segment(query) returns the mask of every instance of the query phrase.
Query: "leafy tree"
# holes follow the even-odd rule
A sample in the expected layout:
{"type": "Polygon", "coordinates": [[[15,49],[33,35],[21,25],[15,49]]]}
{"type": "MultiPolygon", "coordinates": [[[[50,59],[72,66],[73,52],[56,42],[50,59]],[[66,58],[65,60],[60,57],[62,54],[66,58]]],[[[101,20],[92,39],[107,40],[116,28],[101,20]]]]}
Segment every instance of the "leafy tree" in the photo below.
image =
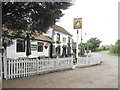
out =
{"type": "Polygon", "coordinates": [[[116,45],[120,45],[120,40],[116,40],[118,41],[114,44],[116,45]]]}
{"type": "Polygon", "coordinates": [[[80,43],[79,46],[80,51],[79,54],[81,56],[85,54],[85,43],[80,43]]]}
{"type": "Polygon", "coordinates": [[[96,48],[96,51],[106,51],[110,49],[110,46],[106,45],[102,45],[101,47],[96,48]]]}
{"type": "Polygon", "coordinates": [[[90,50],[92,51],[96,51],[96,48],[99,47],[99,46],[101,42],[99,39],[95,38],[92,38],[88,40],[87,43],[88,44],[90,45],[88,45],[90,50]]]}
{"type": "Polygon", "coordinates": [[[63,16],[62,10],[64,10],[68,8],[68,7],[72,5],[70,2],[3,2],[2,5],[2,23],[3,27],[7,27],[6,28],[19,32],[18,31],[22,32],[27,31],[34,33],[32,32],[37,32],[41,33],[42,32],[46,32],[50,26],[54,25],[60,18],[61,17],[63,16]]]}
{"type": "Polygon", "coordinates": [[[112,53],[120,54],[120,40],[119,40],[115,43],[116,44],[112,46],[109,51],[112,53]]]}
{"type": "MultiPolygon", "coordinates": [[[[56,23],[63,15],[62,10],[64,10],[68,8],[68,7],[72,5],[70,2],[2,2],[2,22],[3,32],[3,36],[5,36],[9,34],[9,30],[10,30],[13,32],[10,34],[14,36],[25,37],[27,32],[28,34],[29,32],[29,37],[32,33],[32,35],[38,33],[46,32],[48,29],[50,27],[56,23]],[[3,29],[5,28],[9,29],[7,30],[3,29]]],[[[10,45],[12,41],[8,40],[9,43],[4,43],[3,46],[10,45]]],[[[3,41],[7,41],[5,40],[5,37],[3,41]]]]}
{"type": "Polygon", "coordinates": [[[89,43],[91,42],[87,42],[86,41],[85,46],[86,53],[89,53],[90,47],[92,47],[93,44],[89,43]]]}

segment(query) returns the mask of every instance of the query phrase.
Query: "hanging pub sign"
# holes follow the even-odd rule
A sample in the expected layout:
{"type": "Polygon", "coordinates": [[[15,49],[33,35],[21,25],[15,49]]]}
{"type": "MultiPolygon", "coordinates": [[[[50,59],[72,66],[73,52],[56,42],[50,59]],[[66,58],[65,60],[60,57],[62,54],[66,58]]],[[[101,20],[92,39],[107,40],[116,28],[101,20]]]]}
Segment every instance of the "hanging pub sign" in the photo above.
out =
{"type": "Polygon", "coordinates": [[[74,22],[73,23],[74,27],[72,28],[77,29],[82,29],[82,18],[74,18],[74,22]]]}

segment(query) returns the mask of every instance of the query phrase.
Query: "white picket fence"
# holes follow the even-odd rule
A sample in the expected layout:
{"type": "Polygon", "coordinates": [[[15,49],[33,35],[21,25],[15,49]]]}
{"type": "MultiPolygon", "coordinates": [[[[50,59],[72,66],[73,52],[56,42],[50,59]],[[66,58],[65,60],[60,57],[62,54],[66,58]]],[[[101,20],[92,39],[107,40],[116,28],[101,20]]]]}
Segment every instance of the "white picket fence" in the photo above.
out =
{"type": "Polygon", "coordinates": [[[76,68],[77,67],[82,67],[94,65],[99,64],[102,62],[102,56],[97,53],[90,53],[92,54],[88,55],[88,57],[78,57],[77,62],[76,68]]]}
{"type": "MultiPolygon", "coordinates": [[[[35,75],[43,74],[56,71],[68,69],[72,69],[73,65],[73,58],[71,57],[66,57],[68,58],[63,58],[49,59],[51,58],[47,59],[46,58],[44,59],[17,59],[19,60],[13,59],[7,59],[7,61],[4,67],[5,68],[4,77],[6,79],[10,79],[24,77],[35,75]]],[[[102,60],[102,56],[98,55],[100,54],[93,53],[92,55],[92,53],[88,56],[90,57],[78,57],[76,65],[76,67],[82,67],[89,66],[93,65],[100,64],[102,60]]]]}
{"type": "Polygon", "coordinates": [[[29,76],[33,75],[42,74],[55,71],[67,69],[71,69],[73,64],[73,58],[69,57],[70,58],[65,58],[49,59],[40,59],[42,60],[36,59],[23,59],[19,60],[9,59],[7,61],[7,72],[3,74],[7,75],[5,76],[7,80],[8,79],[17,78],[29,76]]]}

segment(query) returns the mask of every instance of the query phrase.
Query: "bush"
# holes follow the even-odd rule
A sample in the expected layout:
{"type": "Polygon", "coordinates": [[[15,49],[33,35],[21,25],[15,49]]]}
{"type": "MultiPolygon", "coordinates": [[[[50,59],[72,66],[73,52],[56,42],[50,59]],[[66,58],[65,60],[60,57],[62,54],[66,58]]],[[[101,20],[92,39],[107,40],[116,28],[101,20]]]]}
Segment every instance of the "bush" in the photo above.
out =
{"type": "Polygon", "coordinates": [[[119,45],[115,45],[111,47],[109,51],[111,52],[109,53],[113,53],[120,54],[120,46],[119,45]]]}
{"type": "Polygon", "coordinates": [[[57,54],[55,54],[54,53],[53,58],[57,58],[57,54]]]}
{"type": "Polygon", "coordinates": [[[96,51],[104,51],[109,50],[109,46],[100,46],[102,47],[96,48],[96,51]]]}

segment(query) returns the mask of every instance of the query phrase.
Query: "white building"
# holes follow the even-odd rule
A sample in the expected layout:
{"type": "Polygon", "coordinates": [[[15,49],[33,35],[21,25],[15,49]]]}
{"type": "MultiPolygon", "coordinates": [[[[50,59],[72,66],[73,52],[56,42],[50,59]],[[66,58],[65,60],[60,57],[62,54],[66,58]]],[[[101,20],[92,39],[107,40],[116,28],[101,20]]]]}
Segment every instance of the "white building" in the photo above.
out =
{"type": "MultiPolygon", "coordinates": [[[[51,45],[53,42],[53,41],[50,37],[43,35],[37,35],[39,36],[35,36],[33,37],[35,38],[30,40],[31,48],[31,53],[28,57],[31,58],[36,58],[40,56],[40,57],[44,57],[42,56],[47,57],[51,57],[52,52],[51,51],[51,45]]],[[[13,59],[24,58],[28,56],[26,54],[27,43],[25,42],[27,42],[25,38],[20,38],[16,37],[18,38],[13,39],[13,44],[6,48],[7,54],[7,58],[15,58],[13,59]]],[[[9,36],[8,38],[10,38],[9,36]]]]}
{"type": "Polygon", "coordinates": [[[62,27],[61,27],[57,25],[53,25],[51,29],[47,31],[48,32],[44,35],[47,35],[53,39],[54,40],[53,47],[53,54],[56,54],[60,56],[70,56],[70,55],[72,51],[71,47],[72,49],[72,35],[62,27]]]}
{"type": "MultiPolygon", "coordinates": [[[[44,57],[42,56],[47,57],[53,57],[55,54],[55,56],[64,57],[71,56],[72,48],[71,50],[72,46],[72,35],[68,32],[62,27],[55,25],[53,25],[51,29],[46,32],[46,34],[38,34],[36,37],[35,35],[33,40],[32,37],[30,41],[31,47],[30,45],[31,50],[31,54],[28,56],[29,58],[44,57]]],[[[27,57],[26,52],[27,44],[26,38],[22,38],[18,36],[13,38],[16,38],[14,39],[13,40],[13,44],[6,48],[7,54],[7,58],[15,58],[13,59],[23,58],[27,57]]],[[[11,38],[11,36],[6,36],[9,38],[11,38]]]]}

